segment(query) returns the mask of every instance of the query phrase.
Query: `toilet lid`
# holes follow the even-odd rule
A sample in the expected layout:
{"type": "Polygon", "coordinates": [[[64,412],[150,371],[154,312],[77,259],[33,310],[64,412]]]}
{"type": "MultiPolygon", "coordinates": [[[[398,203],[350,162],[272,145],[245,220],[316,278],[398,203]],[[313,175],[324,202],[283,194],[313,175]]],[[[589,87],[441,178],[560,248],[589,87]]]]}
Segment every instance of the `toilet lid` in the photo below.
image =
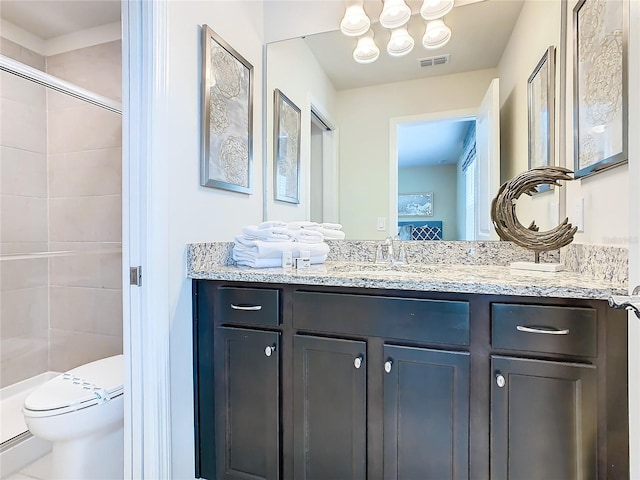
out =
{"type": "Polygon", "coordinates": [[[86,364],[64,373],[47,382],[35,390],[25,399],[24,408],[30,411],[48,411],[73,407],[83,408],[95,404],[107,401],[121,393],[123,389],[124,369],[123,355],[117,355],[86,364]]]}

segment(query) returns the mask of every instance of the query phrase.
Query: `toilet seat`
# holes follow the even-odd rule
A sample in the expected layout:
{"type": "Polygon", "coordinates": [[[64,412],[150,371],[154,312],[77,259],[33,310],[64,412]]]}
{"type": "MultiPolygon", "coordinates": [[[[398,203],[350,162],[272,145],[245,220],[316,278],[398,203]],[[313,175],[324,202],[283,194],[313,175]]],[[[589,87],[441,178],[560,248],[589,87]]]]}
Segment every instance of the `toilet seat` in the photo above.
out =
{"type": "Polygon", "coordinates": [[[32,392],[25,400],[23,412],[26,417],[45,417],[64,414],[110,401],[110,400],[123,394],[124,368],[123,355],[117,355],[86,364],[68,371],[54,378],[32,392]]]}

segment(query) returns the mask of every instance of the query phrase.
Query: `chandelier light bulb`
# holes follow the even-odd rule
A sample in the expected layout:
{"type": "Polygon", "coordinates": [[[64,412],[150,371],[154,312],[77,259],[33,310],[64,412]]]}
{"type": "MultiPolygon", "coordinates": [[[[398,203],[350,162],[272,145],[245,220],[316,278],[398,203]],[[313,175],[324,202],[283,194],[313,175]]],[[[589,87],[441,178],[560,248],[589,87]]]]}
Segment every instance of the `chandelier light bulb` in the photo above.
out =
{"type": "Polygon", "coordinates": [[[353,57],[356,62],[363,64],[367,64],[376,61],[380,54],[380,50],[375,43],[374,38],[374,34],[372,30],[370,30],[359,38],[356,47],[353,52],[353,57]]]}
{"type": "Polygon", "coordinates": [[[387,45],[387,51],[390,56],[402,56],[408,54],[414,48],[414,39],[409,34],[406,27],[400,27],[391,31],[390,39],[387,45]]]}
{"type": "Polygon", "coordinates": [[[451,29],[444,23],[442,19],[428,21],[422,41],[424,47],[428,49],[437,49],[442,47],[448,43],[451,37],[451,29]]]}
{"type": "Polygon", "coordinates": [[[366,14],[363,7],[362,2],[361,3],[348,6],[345,12],[345,14],[340,24],[340,29],[342,33],[348,36],[359,36],[364,34],[370,29],[370,19],[366,14]]]}
{"type": "Polygon", "coordinates": [[[384,28],[393,29],[398,28],[406,24],[409,20],[411,16],[411,10],[404,0],[384,0],[384,6],[380,16],[380,23],[384,28]]]}
{"type": "Polygon", "coordinates": [[[451,11],[454,5],[454,0],[425,0],[420,10],[421,16],[426,20],[434,20],[442,17],[451,11]]]}

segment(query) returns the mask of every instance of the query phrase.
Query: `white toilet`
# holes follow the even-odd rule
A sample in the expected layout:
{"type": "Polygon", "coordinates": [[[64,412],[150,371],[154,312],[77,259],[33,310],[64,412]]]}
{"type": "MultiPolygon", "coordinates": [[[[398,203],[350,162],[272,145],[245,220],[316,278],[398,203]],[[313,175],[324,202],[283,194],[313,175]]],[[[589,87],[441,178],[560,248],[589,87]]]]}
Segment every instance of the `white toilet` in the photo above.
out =
{"type": "Polygon", "coordinates": [[[23,414],[32,435],[53,442],[51,474],[51,479],[78,480],[103,479],[114,480],[123,478],[123,439],[124,414],[123,390],[124,364],[122,354],[83,365],[58,376],[35,390],[25,399],[23,414]]]}

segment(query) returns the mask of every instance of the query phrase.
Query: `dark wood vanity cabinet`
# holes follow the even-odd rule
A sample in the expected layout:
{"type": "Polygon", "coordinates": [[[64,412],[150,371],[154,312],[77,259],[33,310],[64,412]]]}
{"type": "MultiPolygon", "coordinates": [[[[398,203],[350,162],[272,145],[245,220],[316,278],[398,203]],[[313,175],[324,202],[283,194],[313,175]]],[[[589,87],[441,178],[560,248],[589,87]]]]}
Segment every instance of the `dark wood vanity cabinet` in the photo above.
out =
{"type": "Polygon", "coordinates": [[[493,356],[491,364],[495,377],[491,393],[491,457],[492,479],[597,479],[597,375],[595,366],[510,357],[493,356]]]}
{"type": "Polygon", "coordinates": [[[276,480],[280,478],[280,370],[281,366],[280,343],[281,332],[254,328],[258,326],[277,326],[279,322],[278,290],[232,289],[214,289],[200,288],[194,304],[195,319],[194,340],[194,354],[196,425],[196,441],[199,446],[196,450],[198,476],[209,479],[255,479],[276,480]],[[213,322],[213,315],[220,318],[220,322],[213,322]]]}
{"type": "Polygon", "coordinates": [[[205,281],[194,281],[194,339],[196,476],[211,479],[370,480],[523,479],[611,479],[628,477],[628,434],[626,314],[609,309],[604,301],[534,298],[205,281]]]}
{"type": "Polygon", "coordinates": [[[293,432],[294,478],[302,480],[346,479],[365,480],[367,471],[366,430],[366,343],[362,341],[295,335],[293,341],[293,432]]]}
{"type": "Polygon", "coordinates": [[[403,346],[385,345],[384,350],[384,466],[384,478],[388,480],[408,480],[420,478],[426,480],[455,479],[469,478],[469,354],[465,352],[452,352],[403,346]]]}
{"type": "Polygon", "coordinates": [[[492,304],[492,346],[513,352],[508,356],[496,355],[491,356],[492,383],[491,394],[491,470],[493,479],[596,479],[598,471],[598,407],[598,371],[592,361],[598,357],[597,312],[594,308],[586,308],[509,304],[492,304]],[[555,361],[518,357],[522,355],[538,355],[544,353],[556,353],[568,358],[583,357],[581,363],[561,358],[555,361]]]}

